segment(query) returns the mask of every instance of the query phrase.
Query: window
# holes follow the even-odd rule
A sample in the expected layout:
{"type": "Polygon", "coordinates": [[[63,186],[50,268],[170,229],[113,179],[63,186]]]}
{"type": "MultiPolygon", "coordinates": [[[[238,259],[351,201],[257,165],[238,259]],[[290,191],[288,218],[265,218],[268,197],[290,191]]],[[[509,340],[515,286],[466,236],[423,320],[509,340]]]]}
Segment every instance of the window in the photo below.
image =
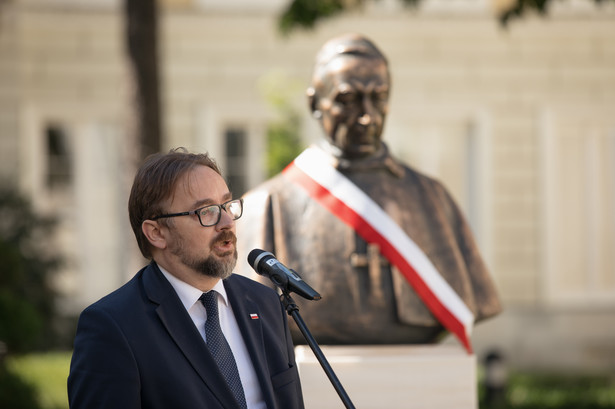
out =
{"type": "Polygon", "coordinates": [[[615,200],[615,123],[605,119],[611,117],[608,113],[588,112],[570,112],[563,110],[551,112],[544,117],[542,156],[544,163],[544,181],[543,185],[546,277],[544,284],[547,301],[552,305],[577,305],[615,303],[615,200]]]}
{"type": "Polygon", "coordinates": [[[226,169],[226,178],[229,186],[235,197],[240,197],[247,190],[246,171],[245,165],[247,161],[247,133],[244,128],[232,127],[225,130],[225,147],[226,169]]]}
{"type": "Polygon", "coordinates": [[[71,154],[68,137],[64,129],[56,125],[52,125],[47,127],[45,131],[47,167],[46,172],[46,183],[48,188],[52,189],[66,187],[71,183],[72,175],[72,163],[71,154]]]}

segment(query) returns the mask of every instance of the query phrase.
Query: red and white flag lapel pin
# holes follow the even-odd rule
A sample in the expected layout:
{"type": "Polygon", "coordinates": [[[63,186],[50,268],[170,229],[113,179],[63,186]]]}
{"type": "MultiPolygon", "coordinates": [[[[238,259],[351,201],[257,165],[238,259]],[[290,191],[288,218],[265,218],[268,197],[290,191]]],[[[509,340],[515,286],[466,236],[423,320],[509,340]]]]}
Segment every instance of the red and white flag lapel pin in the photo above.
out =
{"type": "Polygon", "coordinates": [[[259,315],[255,313],[250,313],[250,317],[252,320],[256,320],[259,319],[259,315]]]}

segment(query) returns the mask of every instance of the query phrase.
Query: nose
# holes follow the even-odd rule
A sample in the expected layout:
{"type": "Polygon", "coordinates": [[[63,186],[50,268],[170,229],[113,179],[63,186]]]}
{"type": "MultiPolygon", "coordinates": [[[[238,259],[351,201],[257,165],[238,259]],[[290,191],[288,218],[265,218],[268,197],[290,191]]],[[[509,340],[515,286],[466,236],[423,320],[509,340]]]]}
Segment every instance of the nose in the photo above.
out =
{"type": "Polygon", "coordinates": [[[369,114],[363,114],[358,120],[359,123],[364,126],[368,126],[371,122],[371,118],[369,114]]]}
{"type": "Polygon", "coordinates": [[[363,96],[362,102],[362,106],[363,110],[362,115],[358,119],[359,124],[366,126],[370,125],[372,122],[376,111],[373,103],[369,94],[363,96]]]}
{"type": "Polygon", "coordinates": [[[224,207],[221,208],[220,218],[219,222],[215,225],[217,230],[222,230],[229,229],[233,227],[235,222],[224,207]]]}

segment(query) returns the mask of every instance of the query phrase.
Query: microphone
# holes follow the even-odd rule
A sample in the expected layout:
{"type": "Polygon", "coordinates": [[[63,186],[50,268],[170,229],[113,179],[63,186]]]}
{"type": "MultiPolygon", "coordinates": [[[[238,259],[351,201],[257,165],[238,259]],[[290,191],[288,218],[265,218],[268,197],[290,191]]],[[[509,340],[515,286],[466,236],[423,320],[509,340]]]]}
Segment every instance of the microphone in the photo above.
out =
{"type": "Polygon", "coordinates": [[[278,261],[272,253],[258,249],[253,249],[248,256],[248,262],[259,275],[267,276],[278,286],[282,289],[288,292],[294,292],[303,297],[309,300],[321,300],[321,295],[313,289],[306,283],[301,278],[298,273],[288,268],[278,261]]]}

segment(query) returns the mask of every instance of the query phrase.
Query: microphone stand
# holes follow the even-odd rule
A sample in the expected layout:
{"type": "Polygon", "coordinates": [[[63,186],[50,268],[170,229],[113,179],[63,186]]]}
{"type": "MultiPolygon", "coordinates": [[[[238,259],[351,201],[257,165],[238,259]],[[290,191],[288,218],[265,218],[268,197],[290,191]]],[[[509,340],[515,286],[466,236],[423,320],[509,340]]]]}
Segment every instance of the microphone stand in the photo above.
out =
{"type": "Polygon", "coordinates": [[[310,332],[299,313],[299,309],[287,290],[281,288],[282,293],[281,300],[286,309],[287,313],[292,316],[316,357],[346,408],[351,409],[356,409],[334,372],[316,341],[310,332]]]}

